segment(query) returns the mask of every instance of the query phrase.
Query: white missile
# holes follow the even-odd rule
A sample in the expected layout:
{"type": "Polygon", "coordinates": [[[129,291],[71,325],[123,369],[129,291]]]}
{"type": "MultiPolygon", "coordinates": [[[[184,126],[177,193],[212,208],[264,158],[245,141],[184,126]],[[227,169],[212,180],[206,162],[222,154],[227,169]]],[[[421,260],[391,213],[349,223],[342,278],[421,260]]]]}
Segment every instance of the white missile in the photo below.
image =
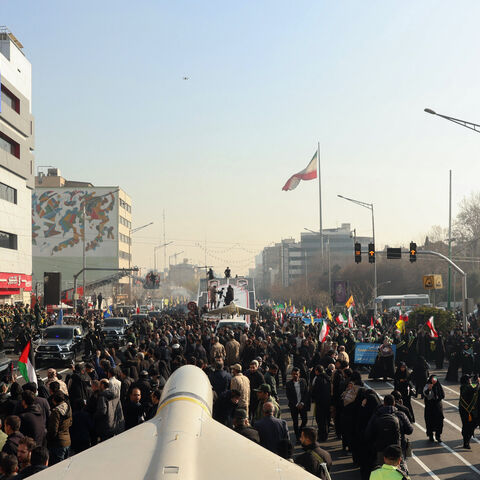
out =
{"type": "Polygon", "coordinates": [[[189,365],[177,369],[167,381],[161,397],[157,413],[153,419],[67,459],[28,478],[56,480],[114,480],[118,479],[139,480],[214,480],[218,479],[239,480],[308,480],[317,478],[296,465],[274,454],[216,421],[211,416],[213,400],[211,385],[205,373],[197,367],[189,365]]]}

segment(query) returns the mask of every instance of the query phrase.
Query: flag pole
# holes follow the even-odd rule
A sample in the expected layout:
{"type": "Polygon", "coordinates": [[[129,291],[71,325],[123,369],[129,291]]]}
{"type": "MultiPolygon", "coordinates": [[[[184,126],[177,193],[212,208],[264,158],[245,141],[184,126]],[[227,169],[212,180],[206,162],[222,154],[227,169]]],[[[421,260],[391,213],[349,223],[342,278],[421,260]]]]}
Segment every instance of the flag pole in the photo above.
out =
{"type": "Polygon", "coordinates": [[[320,153],[320,144],[318,141],[317,148],[317,170],[318,174],[319,196],[319,229],[320,237],[321,255],[323,259],[324,252],[323,230],[322,213],[322,197],[321,180],[321,176],[320,153]]]}

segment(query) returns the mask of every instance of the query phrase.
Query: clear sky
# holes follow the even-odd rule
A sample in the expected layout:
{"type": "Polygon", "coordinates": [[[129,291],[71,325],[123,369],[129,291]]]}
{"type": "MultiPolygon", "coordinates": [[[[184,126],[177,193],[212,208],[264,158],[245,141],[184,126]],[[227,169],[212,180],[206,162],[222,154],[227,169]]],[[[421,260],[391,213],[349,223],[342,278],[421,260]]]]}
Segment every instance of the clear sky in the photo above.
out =
{"type": "Polygon", "coordinates": [[[155,225],[135,234],[134,263],[143,266],[153,265],[153,246],[163,242],[162,209],[166,211],[168,255],[178,252],[199,264],[205,261],[204,250],[197,245],[207,243],[207,261],[223,269],[227,261],[235,272],[245,272],[262,247],[286,237],[298,237],[304,227],[318,229],[318,187],[315,181],[301,183],[294,192],[280,191],[289,176],[305,167],[321,141],[325,228],[350,222],[359,235],[370,235],[370,212],[335,197],[338,193],[375,204],[377,246],[407,244],[411,239],[421,243],[432,224],[448,225],[448,170],[452,168],[454,208],[464,195],[480,189],[480,135],[423,112],[425,108],[480,123],[479,31],[480,3],[476,0],[336,1],[205,1],[113,0],[70,2],[63,0],[0,0],[0,24],[8,27],[24,45],[24,51],[33,65],[33,110],[36,120],[36,164],[58,166],[66,178],[93,182],[98,185],[121,185],[133,198],[134,227],[153,221],[155,225]]]}

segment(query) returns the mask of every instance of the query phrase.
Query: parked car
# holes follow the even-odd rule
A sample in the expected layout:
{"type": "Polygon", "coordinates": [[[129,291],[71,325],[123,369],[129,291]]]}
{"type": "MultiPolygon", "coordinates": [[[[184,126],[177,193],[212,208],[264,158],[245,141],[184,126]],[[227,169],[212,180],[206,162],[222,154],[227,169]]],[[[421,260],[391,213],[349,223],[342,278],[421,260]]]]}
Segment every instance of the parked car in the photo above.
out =
{"type": "Polygon", "coordinates": [[[76,359],[77,355],[82,350],[84,334],[81,325],[56,325],[48,327],[43,331],[42,338],[38,343],[35,354],[35,360],[37,365],[43,361],[54,361],[69,362],[76,359]]]}

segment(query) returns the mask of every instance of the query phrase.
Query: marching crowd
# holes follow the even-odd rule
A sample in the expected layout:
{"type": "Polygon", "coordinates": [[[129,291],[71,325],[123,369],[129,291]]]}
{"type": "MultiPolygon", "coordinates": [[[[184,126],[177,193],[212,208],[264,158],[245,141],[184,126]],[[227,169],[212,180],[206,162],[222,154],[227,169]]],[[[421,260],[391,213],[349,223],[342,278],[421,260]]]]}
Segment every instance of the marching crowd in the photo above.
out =
{"type": "MultiPolygon", "coordinates": [[[[344,451],[359,466],[361,479],[408,478],[406,459],[411,454],[408,436],[412,433],[415,420],[410,398],[417,395],[424,399],[427,434],[431,440],[441,441],[443,422],[441,381],[429,373],[426,358],[431,359],[430,338],[422,330],[401,335],[393,329],[394,319],[379,326],[373,331],[364,327],[350,329],[334,324],[324,342],[319,341],[319,327],[288,316],[280,320],[266,310],[245,329],[223,329],[215,334],[215,324],[195,315],[187,315],[180,310],[172,310],[136,323],[128,330],[125,345],[106,345],[98,325],[98,314],[88,319],[78,319],[91,327],[85,341],[88,345],[85,361],[72,365],[72,372],[63,378],[51,367],[45,382],[21,384],[15,380],[0,384],[0,418],[2,422],[0,468],[3,478],[25,478],[32,474],[146,421],[155,415],[163,387],[171,372],[185,364],[195,364],[208,375],[214,394],[213,417],[233,430],[321,478],[330,478],[331,457],[327,449],[329,433],[341,439],[344,451]],[[376,363],[369,373],[372,378],[393,378],[394,390],[382,399],[362,381],[361,373],[353,361],[355,345],[359,340],[381,342],[376,363]],[[280,396],[286,396],[288,411],[281,408],[280,396]],[[307,426],[309,413],[314,419],[317,428],[307,426]],[[293,455],[295,444],[302,448],[302,454],[293,455]],[[289,433],[287,417],[292,419],[293,431],[289,433]],[[395,362],[391,345],[396,344],[397,354],[395,362]]],[[[437,360],[443,362],[440,353],[449,358],[449,377],[458,376],[458,369],[462,370],[460,410],[466,449],[478,420],[478,404],[477,357],[478,339],[467,337],[455,330],[447,339],[435,338],[437,360]]],[[[35,330],[35,313],[25,309],[19,313],[12,308],[0,328],[12,330],[14,322],[24,322],[25,328],[35,330]]]]}

